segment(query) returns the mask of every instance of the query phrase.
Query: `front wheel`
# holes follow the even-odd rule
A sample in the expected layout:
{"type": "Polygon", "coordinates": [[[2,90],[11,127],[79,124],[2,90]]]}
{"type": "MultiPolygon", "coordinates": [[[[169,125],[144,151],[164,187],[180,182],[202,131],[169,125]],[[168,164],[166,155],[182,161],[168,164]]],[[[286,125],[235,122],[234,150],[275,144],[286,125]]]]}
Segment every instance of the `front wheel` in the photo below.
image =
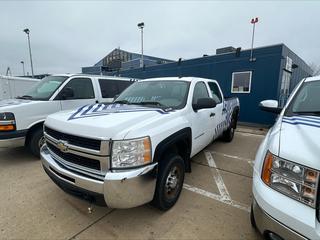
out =
{"type": "Polygon", "coordinates": [[[171,208],[177,201],[180,195],[183,186],[185,169],[184,162],[182,158],[179,155],[173,154],[167,157],[161,162],[159,164],[159,169],[156,187],[154,198],[151,204],[161,210],[167,210],[171,208]]]}
{"type": "Polygon", "coordinates": [[[32,132],[29,138],[28,147],[29,151],[35,156],[39,158],[40,158],[40,149],[44,143],[44,140],[43,129],[40,127],[38,128],[32,132]]]}

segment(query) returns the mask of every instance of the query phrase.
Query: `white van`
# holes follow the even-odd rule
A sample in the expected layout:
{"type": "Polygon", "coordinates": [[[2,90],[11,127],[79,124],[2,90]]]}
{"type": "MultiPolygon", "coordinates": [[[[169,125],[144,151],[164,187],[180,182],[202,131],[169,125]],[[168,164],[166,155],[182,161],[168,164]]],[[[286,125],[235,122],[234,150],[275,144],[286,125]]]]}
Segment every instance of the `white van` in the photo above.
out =
{"type": "Polygon", "coordinates": [[[6,76],[0,75],[0,100],[5,99],[16,98],[14,97],[20,96],[24,94],[40,81],[39,79],[30,78],[24,77],[16,77],[6,76]]]}
{"type": "Polygon", "coordinates": [[[13,99],[4,100],[0,101],[0,147],[26,146],[34,155],[39,156],[40,148],[43,143],[43,123],[48,115],[59,111],[73,109],[83,105],[107,102],[112,102],[114,97],[135,81],[134,79],[126,78],[104,76],[100,76],[77,74],[63,74],[61,75],[52,75],[44,78],[24,95],[13,99]]]}

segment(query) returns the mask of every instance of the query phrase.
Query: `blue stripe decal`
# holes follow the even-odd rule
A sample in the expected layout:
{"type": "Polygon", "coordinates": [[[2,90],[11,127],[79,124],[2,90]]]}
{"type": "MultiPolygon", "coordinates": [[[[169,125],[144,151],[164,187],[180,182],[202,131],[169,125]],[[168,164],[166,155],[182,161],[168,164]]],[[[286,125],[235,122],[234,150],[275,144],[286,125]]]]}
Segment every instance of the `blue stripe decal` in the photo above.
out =
{"type": "MultiPolygon", "coordinates": [[[[158,108],[152,108],[144,107],[130,106],[122,104],[96,104],[92,105],[86,105],[80,108],[73,113],[68,119],[68,121],[71,120],[85,118],[98,116],[102,116],[112,114],[119,113],[140,112],[157,112],[161,114],[169,114],[169,111],[166,111],[162,109],[158,108]]],[[[172,109],[170,112],[173,112],[172,109]]]]}
{"type": "Polygon", "coordinates": [[[304,122],[295,121],[295,122],[284,120],[281,122],[287,123],[293,125],[302,125],[309,126],[313,127],[320,128],[320,124],[315,124],[304,122]]]}
{"type": "Polygon", "coordinates": [[[318,119],[314,119],[302,117],[283,117],[284,120],[293,121],[303,121],[315,123],[320,123],[320,118],[318,119]]]}

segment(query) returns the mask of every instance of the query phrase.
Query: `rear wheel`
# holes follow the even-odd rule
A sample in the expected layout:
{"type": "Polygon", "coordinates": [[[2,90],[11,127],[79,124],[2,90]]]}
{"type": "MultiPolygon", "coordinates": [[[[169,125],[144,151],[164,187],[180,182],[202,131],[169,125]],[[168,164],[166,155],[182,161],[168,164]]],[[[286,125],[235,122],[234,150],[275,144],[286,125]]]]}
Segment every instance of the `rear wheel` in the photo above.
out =
{"type": "Polygon", "coordinates": [[[222,140],[226,142],[231,142],[233,140],[235,131],[237,124],[237,118],[236,114],[233,114],[231,122],[229,128],[225,131],[224,131],[222,136],[222,140]]]}
{"type": "Polygon", "coordinates": [[[175,204],[179,197],[183,186],[185,169],[184,162],[180,156],[175,154],[170,154],[172,155],[167,156],[163,161],[159,163],[159,169],[158,176],[154,198],[151,204],[161,210],[167,210],[171,208],[175,204]]]}
{"type": "Polygon", "coordinates": [[[43,130],[41,127],[39,127],[32,132],[29,137],[29,142],[27,143],[29,151],[35,156],[39,158],[40,158],[40,149],[44,143],[44,139],[43,130]]]}

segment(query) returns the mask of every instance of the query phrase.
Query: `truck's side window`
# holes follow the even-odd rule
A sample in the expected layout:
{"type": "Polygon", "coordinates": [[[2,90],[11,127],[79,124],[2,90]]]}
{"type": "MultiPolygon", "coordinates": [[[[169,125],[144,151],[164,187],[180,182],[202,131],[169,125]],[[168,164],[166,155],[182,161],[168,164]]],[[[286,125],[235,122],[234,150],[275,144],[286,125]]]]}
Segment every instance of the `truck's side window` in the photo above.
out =
{"type": "Polygon", "coordinates": [[[203,98],[209,98],[209,96],[207,88],[204,82],[197,82],[195,86],[193,95],[193,99],[192,104],[196,104],[198,100],[198,99],[203,98]]]}
{"type": "Polygon", "coordinates": [[[99,79],[99,83],[101,91],[102,97],[105,98],[112,98],[116,95],[121,93],[124,90],[130,85],[134,82],[127,81],[113,80],[103,79],[99,79]]]}
{"type": "MultiPolygon", "coordinates": [[[[91,99],[95,98],[94,90],[93,87],[92,82],[90,78],[75,78],[71,80],[65,85],[64,89],[69,88],[71,88],[73,91],[73,97],[68,97],[68,100],[85,99],[91,99]]],[[[63,91],[64,90],[60,91],[63,92],[63,91]]]]}
{"type": "Polygon", "coordinates": [[[212,82],[208,82],[208,84],[210,88],[212,95],[212,97],[218,105],[220,103],[222,102],[222,98],[221,93],[216,83],[212,82]]]}

